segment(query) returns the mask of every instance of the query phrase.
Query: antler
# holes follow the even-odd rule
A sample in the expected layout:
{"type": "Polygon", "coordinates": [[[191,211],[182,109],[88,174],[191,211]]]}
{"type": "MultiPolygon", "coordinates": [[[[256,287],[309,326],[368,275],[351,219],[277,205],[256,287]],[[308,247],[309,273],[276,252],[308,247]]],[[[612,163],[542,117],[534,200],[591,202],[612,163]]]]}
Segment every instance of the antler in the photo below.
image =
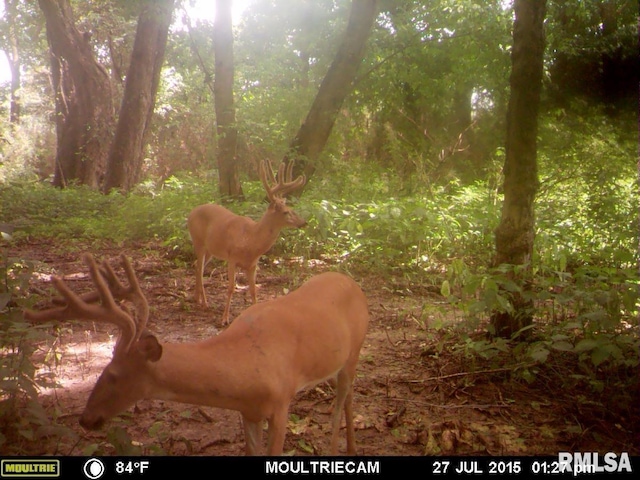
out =
{"type": "MultiPolygon", "coordinates": [[[[121,257],[123,265],[129,281],[129,287],[125,287],[119,280],[115,274],[110,264],[105,259],[99,269],[100,273],[108,283],[109,289],[115,300],[127,300],[133,303],[136,308],[137,328],[137,332],[142,332],[146,326],[149,313],[149,309],[148,304],[140,287],[134,271],[128,259],[122,253],[121,257]]],[[[94,303],[100,301],[100,292],[94,291],[79,295],[79,298],[86,303],[94,303]]],[[[65,298],[53,298],[52,303],[56,305],[62,305],[66,304],[65,298]]],[[[136,338],[139,338],[139,333],[136,338]]]]}
{"type": "Polygon", "coordinates": [[[121,258],[129,284],[126,288],[116,276],[111,266],[107,261],[103,261],[101,272],[108,282],[111,293],[117,300],[127,300],[133,303],[136,309],[137,318],[136,331],[137,333],[134,340],[137,340],[146,327],[149,314],[149,308],[148,303],[141,289],[134,270],[128,258],[122,253],[121,258]]]}
{"type": "Polygon", "coordinates": [[[293,181],[291,180],[293,167],[293,162],[289,162],[286,166],[283,161],[278,168],[278,181],[275,180],[270,160],[265,160],[260,163],[260,177],[270,202],[274,202],[275,198],[280,198],[286,194],[300,187],[306,183],[306,178],[303,174],[293,181]]]}
{"type": "Polygon", "coordinates": [[[84,254],[83,259],[89,268],[89,272],[97,291],[80,296],[73,292],[60,277],[56,276],[52,279],[54,286],[66,301],[66,305],[62,307],[56,307],[41,311],[25,310],[25,318],[32,321],[64,320],[75,319],[97,321],[114,324],[120,328],[121,333],[114,350],[114,357],[126,353],[133,342],[137,340],[145,327],[148,316],[148,304],[140,288],[134,271],[128,259],[123,255],[121,256],[126,273],[129,280],[129,287],[124,287],[117,278],[109,264],[105,261],[101,272],[91,254],[84,254]],[[138,313],[138,325],[131,317],[127,311],[118,307],[114,299],[114,293],[117,298],[130,300],[135,306],[138,313]],[[104,278],[112,286],[110,290],[104,278]],[[100,304],[94,304],[99,299],[100,304]]]}

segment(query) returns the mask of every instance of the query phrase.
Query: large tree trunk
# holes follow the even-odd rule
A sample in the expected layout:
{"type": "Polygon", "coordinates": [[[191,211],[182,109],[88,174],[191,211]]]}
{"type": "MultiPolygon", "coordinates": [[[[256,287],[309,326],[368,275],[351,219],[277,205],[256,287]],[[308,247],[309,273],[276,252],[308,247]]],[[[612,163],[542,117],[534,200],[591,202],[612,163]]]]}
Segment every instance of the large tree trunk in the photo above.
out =
{"type": "Polygon", "coordinates": [[[537,164],[537,146],[536,141],[543,68],[545,0],[514,0],[515,17],[513,36],[512,69],[510,84],[511,90],[507,116],[506,156],[504,170],[504,201],[502,209],[501,221],[495,232],[496,250],[494,265],[507,264],[524,267],[512,275],[524,290],[512,297],[514,312],[497,312],[492,317],[493,334],[507,338],[531,324],[533,317],[533,303],[527,299],[526,291],[530,286],[531,264],[533,252],[535,220],[534,213],[534,200],[538,187],[537,164]]]}
{"type": "Polygon", "coordinates": [[[110,78],[105,69],[95,60],[90,44],[90,34],[80,32],[75,26],[69,0],[38,0],[45,17],[51,56],[52,82],[55,90],[56,107],[57,147],[55,163],[54,185],[62,187],[73,181],[96,188],[105,165],[113,127],[113,110],[110,78]]]}
{"type": "Polygon", "coordinates": [[[128,191],[138,183],[142,169],[146,137],[152,116],[163,62],[169,28],[174,7],[174,0],[146,0],[139,16],[135,40],[125,84],[125,88],[114,140],[111,147],[106,176],[103,189],[107,192],[114,188],[128,191]]]}
{"type": "Polygon", "coordinates": [[[236,157],[237,132],[233,94],[234,69],[233,58],[233,39],[231,5],[233,0],[216,0],[216,13],[214,27],[214,44],[215,66],[214,92],[216,121],[217,145],[217,161],[219,173],[219,191],[222,196],[237,198],[242,197],[243,193],[239,179],[236,157]]]}
{"type": "MultiPolygon", "coordinates": [[[[342,42],[330,67],[325,76],[308,114],[305,120],[290,145],[289,151],[283,160],[285,163],[296,161],[294,168],[294,177],[303,172],[309,179],[315,170],[315,161],[325,146],[344,100],[349,93],[364,55],[365,46],[377,14],[377,0],[353,0],[348,24],[342,42]]],[[[299,196],[304,186],[293,194],[299,196]]]]}

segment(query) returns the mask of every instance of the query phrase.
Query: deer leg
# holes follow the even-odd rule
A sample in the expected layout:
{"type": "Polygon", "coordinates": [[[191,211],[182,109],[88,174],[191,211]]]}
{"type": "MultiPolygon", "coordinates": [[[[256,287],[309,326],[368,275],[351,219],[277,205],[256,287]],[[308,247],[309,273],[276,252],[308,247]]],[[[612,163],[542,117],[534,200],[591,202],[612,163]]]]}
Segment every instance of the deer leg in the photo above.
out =
{"type": "Polygon", "coordinates": [[[331,455],[337,455],[338,449],[338,439],[340,428],[341,419],[343,408],[345,412],[347,433],[347,450],[349,454],[355,454],[355,441],[351,446],[349,438],[351,434],[351,441],[354,440],[352,431],[353,427],[351,401],[351,393],[353,376],[344,369],[338,372],[335,405],[333,410],[332,425],[331,450],[331,455]]]}
{"type": "Polygon", "coordinates": [[[347,435],[347,455],[356,455],[355,440],[353,417],[352,403],[353,397],[353,387],[351,386],[347,395],[344,406],[347,435]]]}
{"type": "Polygon", "coordinates": [[[256,279],[257,263],[248,269],[247,272],[249,286],[249,290],[253,304],[257,303],[256,288],[256,279]]]}
{"type": "Polygon", "coordinates": [[[245,454],[248,456],[252,456],[259,455],[262,448],[263,421],[251,422],[243,417],[243,423],[245,435],[245,454]]]}
{"type": "Polygon", "coordinates": [[[235,288],[235,273],[236,267],[233,262],[229,261],[228,264],[228,280],[227,299],[223,316],[222,320],[223,324],[229,324],[229,317],[231,298],[234,292],[235,288]]]}
{"type": "Polygon", "coordinates": [[[267,455],[276,456],[282,455],[283,451],[288,415],[288,404],[285,404],[284,408],[279,408],[268,420],[267,455]]]}
{"type": "Polygon", "coordinates": [[[204,270],[208,262],[211,258],[211,255],[209,255],[205,252],[198,252],[196,263],[196,279],[195,298],[195,302],[202,304],[207,308],[208,304],[204,288],[203,280],[204,270]]]}

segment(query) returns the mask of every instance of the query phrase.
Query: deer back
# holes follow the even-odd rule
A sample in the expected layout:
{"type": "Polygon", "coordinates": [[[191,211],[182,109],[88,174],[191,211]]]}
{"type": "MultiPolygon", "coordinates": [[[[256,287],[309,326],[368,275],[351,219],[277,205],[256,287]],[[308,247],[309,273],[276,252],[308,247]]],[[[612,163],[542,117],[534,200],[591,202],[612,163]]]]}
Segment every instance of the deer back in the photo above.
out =
{"type": "Polygon", "coordinates": [[[243,345],[251,355],[252,367],[261,370],[267,377],[269,368],[276,370],[284,365],[296,373],[290,379],[296,392],[308,384],[316,383],[334,375],[348,360],[356,362],[368,327],[369,315],[366,297],[356,282],[346,275],[335,272],[327,272],[312,277],[297,289],[284,296],[251,306],[243,311],[221,335],[243,345]]]}

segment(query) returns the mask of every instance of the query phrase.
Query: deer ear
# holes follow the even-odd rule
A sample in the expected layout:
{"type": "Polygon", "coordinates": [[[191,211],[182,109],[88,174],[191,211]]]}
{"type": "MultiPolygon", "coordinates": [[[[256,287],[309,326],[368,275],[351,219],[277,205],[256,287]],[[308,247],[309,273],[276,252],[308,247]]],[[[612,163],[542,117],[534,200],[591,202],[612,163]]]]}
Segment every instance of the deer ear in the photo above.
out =
{"type": "Polygon", "coordinates": [[[156,362],[161,358],[162,354],[162,347],[155,336],[151,334],[144,335],[144,333],[137,343],[136,347],[140,353],[142,353],[147,360],[152,362],[156,362]]]}

